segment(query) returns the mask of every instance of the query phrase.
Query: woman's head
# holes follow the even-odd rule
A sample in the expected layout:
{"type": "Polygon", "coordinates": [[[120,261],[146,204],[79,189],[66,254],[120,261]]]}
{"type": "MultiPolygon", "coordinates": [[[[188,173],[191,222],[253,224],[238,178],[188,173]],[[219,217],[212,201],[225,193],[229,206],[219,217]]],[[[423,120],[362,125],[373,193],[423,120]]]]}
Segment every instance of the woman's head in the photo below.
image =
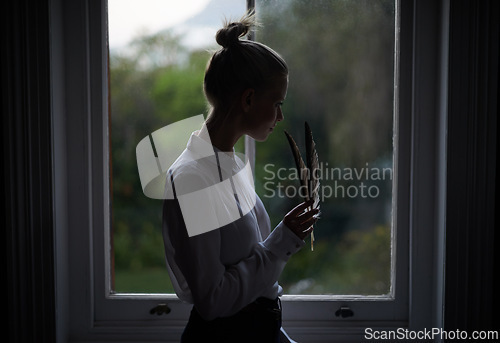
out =
{"type": "MultiPolygon", "coordinates": [[[[254,15],[247,15],[237,22],[227,23],[216,33],[216,41],[222,47],[215,52],[209,62],[205,73],[204,84],[204,91],[207,99],[212,108],[220,112],[227,114],[234,105],[235,101],[238,101],[245,90],[252,89],[258,92],[274,87],[277,81],[286,79],[288,75],[288,66],[282,57],[270,48],[262,44],[252,41],[239,39],[247,35],[254,24],[254,15]]],[[[214,122],[223,118],[209,118],[207,125],[214,122]]]]}

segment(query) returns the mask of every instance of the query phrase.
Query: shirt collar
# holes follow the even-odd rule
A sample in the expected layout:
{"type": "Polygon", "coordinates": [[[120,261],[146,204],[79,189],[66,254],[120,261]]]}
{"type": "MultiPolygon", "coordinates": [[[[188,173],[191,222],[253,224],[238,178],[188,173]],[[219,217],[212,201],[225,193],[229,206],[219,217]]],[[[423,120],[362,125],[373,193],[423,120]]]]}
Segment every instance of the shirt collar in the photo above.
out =
{"type": "Polygon", "coordinates": [[[221,169],[227,171],[231,171],[235,165],[235,154],[234,147],[232,152],[225,152],[220,150],[211,144],[208,134],[205,134],[201,129],[192,133],[190,138],[187,144],[187,148],[193,155],[196,160],[201,159],[207,160],[216,165],[220,166],[221,169]]]}

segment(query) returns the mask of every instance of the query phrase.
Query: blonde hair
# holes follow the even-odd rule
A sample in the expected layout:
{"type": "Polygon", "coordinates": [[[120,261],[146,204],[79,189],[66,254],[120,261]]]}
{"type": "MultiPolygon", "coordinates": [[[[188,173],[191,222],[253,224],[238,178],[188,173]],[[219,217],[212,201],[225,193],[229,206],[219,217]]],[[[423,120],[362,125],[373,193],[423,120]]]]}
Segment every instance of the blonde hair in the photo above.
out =
{"type": "MultiPolygon", "coordinates": [[[[255,15],[249,13],[236,22],[225,21],[224,26],[216,33],[216,41],[222,47],[213,54],[207,66],[204,79],[204,93],[210,105],[214,108],[223,109],[227,113],[236,96],[247,88],[264,89],[278,76],[288,76],[288,66],[282,57],[276,52],[264,44],[248,40],[240,39],[249,33],[256,24],[255,15]]],[[[222,118],[213,118],[210,114],[206,125],[212,124],[222,118]]]]}

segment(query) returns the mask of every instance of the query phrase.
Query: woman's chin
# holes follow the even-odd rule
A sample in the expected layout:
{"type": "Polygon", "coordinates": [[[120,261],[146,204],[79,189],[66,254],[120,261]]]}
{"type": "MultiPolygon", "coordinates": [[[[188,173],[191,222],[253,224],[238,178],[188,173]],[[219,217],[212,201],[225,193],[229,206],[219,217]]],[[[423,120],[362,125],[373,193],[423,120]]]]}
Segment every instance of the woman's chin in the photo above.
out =
{"type": "Polygon", "coordinates": [[[272,128],[270,128],[266,131],[264,131],[256,133],[247,133],[248,136],[252,137],[255,141],[262,142],[263,142],[267,140],[269,136],[275,130],[272,128]]]}
{"type": "Polygon", "coordinates": [[[253,139],[258,142],[265,142],[268,138],[270,133],[268,133],[268,134],[256,136],[252,136],[253,139]]]}

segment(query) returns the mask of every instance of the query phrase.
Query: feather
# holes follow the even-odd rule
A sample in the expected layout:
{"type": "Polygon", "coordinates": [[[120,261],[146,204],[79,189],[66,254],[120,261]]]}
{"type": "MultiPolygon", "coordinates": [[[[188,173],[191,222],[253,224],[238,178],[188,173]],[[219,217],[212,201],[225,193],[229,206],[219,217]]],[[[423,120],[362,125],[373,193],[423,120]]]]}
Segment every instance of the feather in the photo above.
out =
{"type": "MultiPolygon", "coordinates": [[[[318,176],[319,162],[314,140],[313,137],[312,132],[307,122],[305,122],[306,157],[306,162],[305,164],[302,158],[299,149],[293,138],[286,130],[284,131],[290,145],[293,154],[301,185],[301,189],[303,190],[304,200],[314,199],[313,205],[309,209],[319,209],[319,180],[318,176]]],[[[311,231],[311,250],[314,251],[314,233],[311,231]]]]}
{"type": "MultiPolygon", "coordinates": [[[[308,188],[308,192],[310,199],[314,199],[311,209],[319,209],[319,187],[320,185],[318,176],[319,164],[318,155],[315,147],[316,145],[313,138],[312,131],[308,123],[305,121],[305,130],[306,152],[306,161],[309,172],[308,188]]],[[[311,250],[314,251],[314,232],[311,232],[311,250]]]]}
{"type": "Polygon", "coordinates": [[[312,206],[312,210],[313,209],[319,208],[319,187],[320,185],[318,176],[319,164],[318,155],[315,147],[316,145],[314,141],[311,129],[307,122],[305,122],[305,129],[306,151],[306,161],[309,172],[308,193],[310,198],[315,200],[312,206]]]}
{"type": "Polygon", "coordinates": [[[309,191],[308,183],[307,179],[308,179],[307,173],[308,173],[307,167],[304,162],[301,156],[300,151],[292,136],[285,130],[284,132],[288,140],[294,158],[302,189],[305,191],[304,198],[305,201],[309,200],[309,191]]]}

